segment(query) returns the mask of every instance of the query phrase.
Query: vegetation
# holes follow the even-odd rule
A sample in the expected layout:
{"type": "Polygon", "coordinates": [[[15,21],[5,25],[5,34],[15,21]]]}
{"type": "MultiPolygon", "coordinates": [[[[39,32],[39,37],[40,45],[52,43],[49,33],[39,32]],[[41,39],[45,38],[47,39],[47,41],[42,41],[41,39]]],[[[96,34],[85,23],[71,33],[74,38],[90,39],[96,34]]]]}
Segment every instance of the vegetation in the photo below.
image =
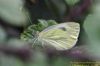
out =
{"type": "Polygon", "coordinates": [[[0,66],[70,66],[72,61],[73,63],[74,61],[79,62],[92,62],[99,61],[100,59],[100,47],[99,49],[100,43],[100,19],[100,0],[0,0],[0,66]],[[80,24],[81,31],[80,32],[79,38],[77,44],[71,49],[62,51],[56,50],[52,48],[48,47],[43,48],[39,47],[33,48],[31,44],[27,41],[22,41],[25,40],[29,40],[30,37],[34,35],[36,35],[31,32],[36,31],[41,31],[45,28],[49,26],[61,23],[63,23],[64,22],[76,22],[80,24]]]}

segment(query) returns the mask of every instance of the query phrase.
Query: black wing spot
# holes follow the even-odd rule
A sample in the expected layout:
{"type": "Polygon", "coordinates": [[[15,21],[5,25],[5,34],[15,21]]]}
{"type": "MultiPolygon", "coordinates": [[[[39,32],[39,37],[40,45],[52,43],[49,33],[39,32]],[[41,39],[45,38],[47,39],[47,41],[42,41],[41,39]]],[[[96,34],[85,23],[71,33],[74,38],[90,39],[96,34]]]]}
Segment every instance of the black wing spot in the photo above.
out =
{"type": "Polygon", "coordinates": [[[62,27],[59,29],[63,29],[61,30],[66,31],[66,28],[62,27]]]}

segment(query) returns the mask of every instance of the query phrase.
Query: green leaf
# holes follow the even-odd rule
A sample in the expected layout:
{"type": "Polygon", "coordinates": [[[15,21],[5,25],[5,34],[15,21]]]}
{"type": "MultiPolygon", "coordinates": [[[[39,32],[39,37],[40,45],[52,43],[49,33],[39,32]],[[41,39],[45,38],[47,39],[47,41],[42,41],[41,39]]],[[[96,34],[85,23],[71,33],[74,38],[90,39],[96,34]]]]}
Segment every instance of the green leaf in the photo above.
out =
{"type": "Polygon", "coordinates": [[[21,35],[21,39],[26,41],[30,41],[34,38],[36,38],[37,33],[40,32],[46,28],[53,25],[56,25],[58,23],[54,20],[41,20],[43,19],[39,20],[39,23],[37,24],[32,25],[27,28],[21,35]]]}
{"type": "Polygon", "coordinates": [[[8,0],[10,1],[6,0],[0,0],[0,17],[4,20],[10,24],[18,26],[22,26],[26,24],[27,22],[27,18],[25,14],[25,11],[23,7],[24,5],[24,1],[22,0],[8,0]]]}
{"type": "Polygon", "coordinates": [[[47,21],[49,26],[56,25],[58,23],[54,20],[49,20],[47,21]]]}
{"type": "Polygon", "coordinates": [[[88,15],[84,22],[84,26],[85,30],[87,33],[90,39],[97,40],[99,40],[100,38],[99,31],[100,33],[100,17],[99,19],[100,15],[100,5],[98,4],[94,4],[96,5],[93,5],[92,9],[92,13],[88,15]]]}
{"type": "Polygon", "coordinates": [[[60,58],[55,58],[53,61],[52,66],[70,66],[72,64],[69,62],[73,61],[69,58],[59,57],[60,58]]]}
{"type": "Polygon", "coordinates": [[[72,6],[79,2],[81,0],[65,0],[68,5],[72,6]]]}
{"type": "Polygon", "coordinates": [[[99,4],[95,4],[94,6],[93,4],[92,13],[89,15],[88,15],[84,22],[84,28],[88,36],[89,40],[88,39],[89,42],[87,46],[87,49],[88,53],[94,57],[98,58],[99,60],[100,58],[100,53],[99,49],[100,51],[99,45],[100,47],[100,5],[99,4]]]}
{"type": "Polygon", "coordinates": [[[3,54],[1,55],[0,53],[0,66],[24,66],[23,62],[19,59],[15,57],[11,56],[7,56],[3,54]]]}
{"type": "Polygon", "coordinates": [[[8,45],[9,46],[17,49],[22,48],[27,48],[25,47],[27,43],[28,42],[22,41],[20,39],[14,38],[10,38],[12,39],[9,39],[7,43],[8,45]]]}
{"type": "Polygon", "coordinates": [[[38,26],[42,25],[40,26],[47,27],[48,25],[48,24],[46,20],[41,19],[37,20],[41,23],[39,23],[40,25],[38,26]]]}
{"type": "Polygon", "coordinates": [[[98,15],[94,14],[95,15],[89,15],[85,21],[84,26],[86,32],[88,36],[89,41],[88,39],[89,43],[87,45],[87,52],[94,57],[97,57],[98,59],[98,56],[100,60],[100,50],[99,52],[100,48],[99,45],[100,47],[100,17],[99,19],[98,15]]]}

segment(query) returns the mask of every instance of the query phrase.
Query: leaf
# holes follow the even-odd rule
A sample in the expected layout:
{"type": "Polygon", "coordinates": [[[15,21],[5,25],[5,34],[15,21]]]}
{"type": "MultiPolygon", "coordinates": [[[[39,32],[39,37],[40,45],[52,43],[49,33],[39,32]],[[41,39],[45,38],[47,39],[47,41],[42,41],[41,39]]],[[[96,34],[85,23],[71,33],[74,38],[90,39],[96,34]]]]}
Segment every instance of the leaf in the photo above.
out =
{"type": "Polygon", "coordinates": [[[27,28],[21,35],[21,39],[26,41],[30,41],[29,40],[31,41],[30,39],[36,38],[37,33],[40,32],[46,28],[52,25],[54,25],[58,23],[54,20],[41,20],[43,19],[39,20],[39,23],[37,24],[32,25],[27,28]]]}
{"type": "MultiPolygon", "coordinates": [[[[100,53],[99,49],[100,51],[99,45],[100,47],[100,5],[98,4],[94,4],[96,5],[93,5],[92,9],[92,13],[91,14],[87,16],[86,20],[84,22],[84,28],[88,36],[89,40],[89,42],[87,46],[87,50],[91,56],[92,56],[99,59],[100,61],[100,53]]],[[[96,60],[97,60],[97,59],[96,58],[96,60]]]]}
{"type": "Polygon", "coordinates": [[[81,0],[65,0],[68,5],[72,6],[79,2],[81,0]]]}
{"type": "Polygon", "coordinates": [[[94,5],[93,5],[92,9],[92,13],[88,15],[84,22],[84,26],[85,30],[87,33],[90,39],[96,40],[100,39],[99,33],[100,25],[100,17],[99,19],[100,15],[100,5],[98,4],[94,5]]]}
{"type": "Polygon", "coordinates": [[[58,23],[54,20],[49,20],[47,21],[49,26],[56,25],[58,23]]]}
{"type": "Polygon", "coordinates": [[[86,32],[88,36],[89,40],[88,39],[89,43],[87,45],[87,49],[88,53],[94,57],[99,57],[100,60],[100,53],[99,49],[100,51],[99,45],[100,47],[100,18],[96,15],[89,15],[85,21],[84,26],[86,32]]]}
{"type": "Polygon", "coordinates": [[[1,55],[0,53],[0,66],[24,66],[23,62],[19,59],[12,56],[1,55]]]}
{"type": "Polygon", "coordinates": [[[21,41],[20,39],[14,38],[10,38],[12,39],[9,39],[7,43],[8,45],[9,46],[17,49],[22,48],[27,48],[25,47],[27,42],[21,41]]]}
{"type": "Polygon", "coordinates": [[[52,66],[70,66],[72,64],[70,62],[73,60],[69,58],[59,57],[60,58],[55,58],[53,61],[52,66]]]}
{"type": "Polygon", "coordinates": [[[47,27],[48,25],[47,21],[42,19],[37,20],[41,23],[38,23],[42,26],[47,27]]]}
{"type": "Polygon", "coordinates": [[[23,7],[24,5],[24,1],[22,0],[8,0],[10,1],[6,0],[0,0],[0,17],[4,20],[10,24],[17,26],[21,26],[26,24],[27,22],[27,18],[25,14],[26,11],[25,11],[23,7]]]}

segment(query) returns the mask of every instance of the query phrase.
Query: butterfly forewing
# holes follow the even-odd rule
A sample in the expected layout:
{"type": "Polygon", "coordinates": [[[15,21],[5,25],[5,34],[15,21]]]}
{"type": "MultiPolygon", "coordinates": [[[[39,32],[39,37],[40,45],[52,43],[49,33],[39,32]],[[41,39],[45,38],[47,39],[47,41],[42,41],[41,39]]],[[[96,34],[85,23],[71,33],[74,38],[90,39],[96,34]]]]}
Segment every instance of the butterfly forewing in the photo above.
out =
{"type": "Polygon", "coordinates": [[[80,30],[80,27],[78,23],[72,22],[66,22],[68,23],[63,23],[56,25],[51,26],[45,29],[41,32],[40,31],[39,37],[41,40],[44,46],[45,45],[51,45],[57,49],[58,50],[64,50],[72,48],[76,43],[77,41],[80,30]]]}

